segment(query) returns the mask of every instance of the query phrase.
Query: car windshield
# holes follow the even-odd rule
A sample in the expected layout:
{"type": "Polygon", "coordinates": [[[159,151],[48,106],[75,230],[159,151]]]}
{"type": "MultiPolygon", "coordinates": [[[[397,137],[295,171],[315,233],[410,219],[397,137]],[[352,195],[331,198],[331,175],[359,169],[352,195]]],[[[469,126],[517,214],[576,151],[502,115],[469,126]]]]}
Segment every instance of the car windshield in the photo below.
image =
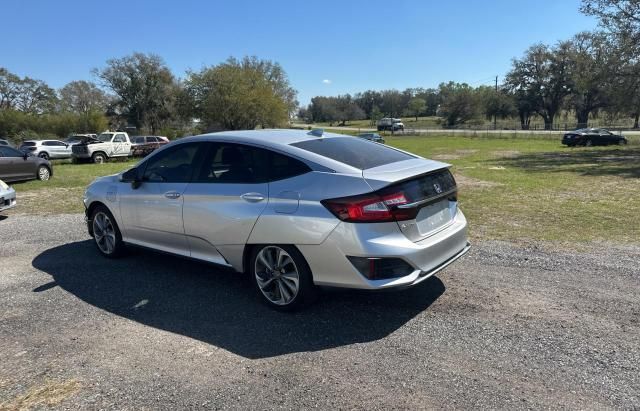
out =
{"type": "Polygon", "coordinates": [[[291,145],[302,149],[334,160],[348,165],[363,170],[401,161],[412,159],[416,157],[380,144],[375,144],[352,137],[333,137],[331,138],[320,138],[291,144],[291,145]]]}
{"type": "Polygon", "coordinates": [[[103,142],[110,142],[114,134],[112,133],[102,133],[96,138],[99,140],[103,142]]]}

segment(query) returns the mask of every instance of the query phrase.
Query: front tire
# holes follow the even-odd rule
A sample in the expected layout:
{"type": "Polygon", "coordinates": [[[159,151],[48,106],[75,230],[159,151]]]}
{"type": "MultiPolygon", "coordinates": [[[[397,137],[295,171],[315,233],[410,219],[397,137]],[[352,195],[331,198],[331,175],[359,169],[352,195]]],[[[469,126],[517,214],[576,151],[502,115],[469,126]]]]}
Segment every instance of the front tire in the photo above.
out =
{"type": "Polygon", "coordinates": [[[92,159],[94,163],[98,164],[102,164],[105,163],[107,158],[105,154],[100,152],[99,152],[92,154],[92,159]]]}
{"type": "Polygon", "coordinates": [[[42,165],[38,167],[37,174],[37,179],[41,181],[47,181],[49,180],[51,176],[51,172],[49,168],[46,166],[42,165]]]}
{"type": "Polygon", "coordinates": [[[107,258],[114,258],[120,256],[124,250],[124,245],[120,231],[115,219],[107,207],[100,205],[95,208],[91,215],[91,224],[94,241],[100,253],[107,258]]]}
{"type": "Polygon", "coordinates": [[[310,303],[315,299],[316,291],[313,281],[311,271],[306,261],[300,252],[294,246],[280,245],[263,245],[255,247],[252,251],[249,270],[252,281],[262,301],[274,309],[285,311],[291,311],[310,303]]]}

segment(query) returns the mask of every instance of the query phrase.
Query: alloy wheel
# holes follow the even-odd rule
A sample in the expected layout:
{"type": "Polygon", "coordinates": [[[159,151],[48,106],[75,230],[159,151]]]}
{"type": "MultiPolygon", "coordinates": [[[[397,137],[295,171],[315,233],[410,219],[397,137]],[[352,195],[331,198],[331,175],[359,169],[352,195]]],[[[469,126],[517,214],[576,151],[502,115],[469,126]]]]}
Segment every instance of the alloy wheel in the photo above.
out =
{"type": "Polygon", "coordinates": [[[93,230],[94,238],[98,247],[103,253],[108,255],[113,253],[115,249],[116,239],[116,234],[114,226],[109,217],[103,212],[99,212],[94,216],[93,223],[93,230]]]}
{"type": "Polygon", "coordinates": [[[48,168],[43,166],[38,169],[38,179],[44,181],[49,180],[50,176],[50,172],[48,168]]]}
{"type": "Polygon", "coordinates": [[[300,281],[300,273],[292,257],[282,248],[275,246],[266,246],[258,254],[255,261],[255,275],[258,286],[263,295],[272,303],[277,305],[284,306],[290,304],[296,297],[299,291],[300,281]]]}

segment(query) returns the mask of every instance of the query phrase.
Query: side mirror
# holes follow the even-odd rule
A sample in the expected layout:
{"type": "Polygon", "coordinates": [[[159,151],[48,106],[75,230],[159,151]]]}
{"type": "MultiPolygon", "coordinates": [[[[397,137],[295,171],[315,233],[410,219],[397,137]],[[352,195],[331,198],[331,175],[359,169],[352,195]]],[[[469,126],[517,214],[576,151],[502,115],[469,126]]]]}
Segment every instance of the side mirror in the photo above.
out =
{"type": "Polygon", "coordinates": [[[138,168],[134,167],[123,173],[120,177],[120,181],[122,182],[126,182],[131,183],[131,185],[133,189],[137,189],[142,183],[141,178],[140,179],[138,168]]]}

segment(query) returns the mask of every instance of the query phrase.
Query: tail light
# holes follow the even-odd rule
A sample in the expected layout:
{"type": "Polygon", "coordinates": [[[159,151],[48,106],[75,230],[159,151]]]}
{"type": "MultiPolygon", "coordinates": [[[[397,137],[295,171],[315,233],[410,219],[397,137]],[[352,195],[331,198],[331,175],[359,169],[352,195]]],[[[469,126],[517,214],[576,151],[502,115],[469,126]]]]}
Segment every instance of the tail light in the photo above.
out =
{"type": "Polygon", "coordinates": [[[360,195],[324,200],[320,202],[341,221],[362,223],[373,222],[389,222],[409,220],[415,219],[418,213],[422,207],[437,201],[448,199],[455,202],[457,190],[455,180],[449,170],[445,168],[421,175],[411,179],[388,186],[375,192],[360,195]]]}
{"type": "Polygon", "coordinates": [[[351,222],[388,222],[414,219],[417,213],[417,208],[398,208],[398,206],[405,205],[409,202],[402,191],[387,194],[373,193],[348,197],[327,200],[323,200],[322,204],[337,217],[342,221],[351,222]]]}

